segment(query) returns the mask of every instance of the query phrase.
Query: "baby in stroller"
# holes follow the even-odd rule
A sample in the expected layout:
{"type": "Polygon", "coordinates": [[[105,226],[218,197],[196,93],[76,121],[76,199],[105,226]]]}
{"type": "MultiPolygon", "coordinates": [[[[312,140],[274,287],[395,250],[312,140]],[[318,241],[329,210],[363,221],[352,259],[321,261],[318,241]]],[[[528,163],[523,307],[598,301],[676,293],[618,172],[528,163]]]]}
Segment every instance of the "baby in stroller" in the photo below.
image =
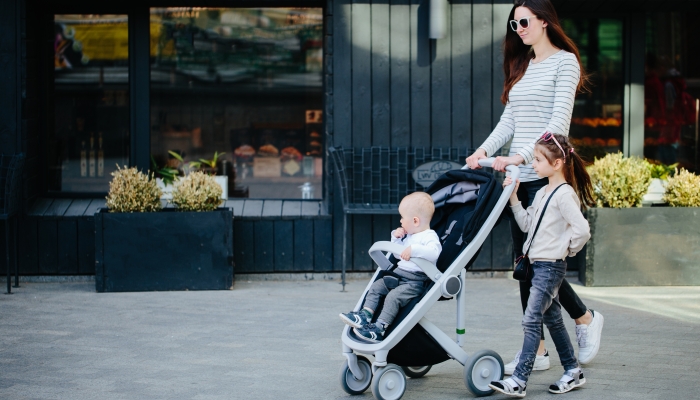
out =
{"type": "Polygon", "coordinates": [[[400,309],[413,299],[422,295],[430,279],[414,262],[410,261],[411,257],[419,257],[436,264],[442,249],[439,238],[435,231],[430,229],[430,224],[435,208],[433,200],[430,195],[423,192],[415,192],[404,197],[399,206],[399,212],[401,216],[401,226],[391,233],[391,242],[403,245],[405,248],[401,254],[393,254],[399,261],[392,273],[377,280],[372,284],[367,294],[363,308],[358,312],[340,313],[340,318],[348,325],[354,328],[354,332],[359,338],[371,343],[380,343],[384,338],[384,334],[387,328],[393,321],[400,309]],[[385,296],[383,308],[376,321],[372,322],[374,314],[381,300],[385,296]]]}

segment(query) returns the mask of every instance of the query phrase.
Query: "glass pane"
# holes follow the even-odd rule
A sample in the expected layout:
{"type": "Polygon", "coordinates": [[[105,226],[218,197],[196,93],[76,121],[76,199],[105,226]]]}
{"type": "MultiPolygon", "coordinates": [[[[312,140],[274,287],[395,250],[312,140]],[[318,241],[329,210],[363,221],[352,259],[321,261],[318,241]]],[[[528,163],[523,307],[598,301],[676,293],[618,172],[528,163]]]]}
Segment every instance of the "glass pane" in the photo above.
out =
{"type": "Polygon", "coordinates": [[[697,51],[697,41],[694,27],[700,14],[660,13],[647,14],[645,82],[645,141],[644,154],[646,158],[665,164],[674,164],[698,172],[698,122],[696,116],[700,91],[700,57],[697,51]]]}
{"type": "Polygon", "coordinates": [[[211,161],[216,153],[225,153],[216,166],[216,173],[228,175],[228,193],[230,197],[248,196],[254,198],[321,198],[323,165],[322,96],[322,8],[151,8],[151,151],[159,168],[167,165],[178,168],[184,173],[190,161],[211,161]],[[171,155],[170,150],[183,156],[185,165],[171,155]]]}
{"type": "Polygon", "coordinates": [[[623,56],[623,25],[621,20],[615,19],[581,18],[561,19],[564,30],[578,46],[582,62],[592,79],[591,92],[577,95],[573,113],[570,135],[578,153],[586,160],[592,162],[595,157],[603,157],[606,153],[621,151],[623,134],[622,119],[622,108],[624,89],[623,56]]]}
{"type": "Polygon", "coordinates": [[[54,125],[49,134],[48,154],[49,158],[49,191],[106,193],[109,189],[110,173],[116,169],[116,165],[129,165],[129,84],[128,20],[126,15],[54,15],[54,125]]]}

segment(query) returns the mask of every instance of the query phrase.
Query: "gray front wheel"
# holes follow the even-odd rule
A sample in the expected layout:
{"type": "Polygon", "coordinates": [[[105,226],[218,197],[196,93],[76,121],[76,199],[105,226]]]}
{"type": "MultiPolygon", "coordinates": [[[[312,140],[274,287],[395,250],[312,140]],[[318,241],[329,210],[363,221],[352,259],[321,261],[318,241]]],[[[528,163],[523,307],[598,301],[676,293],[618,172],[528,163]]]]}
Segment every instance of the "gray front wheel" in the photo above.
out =
{"type": "Polygon", "coordinates": [[[387,364],[387,366],[377,370],[372,380],[371,389],[374,396],[377,400],[399,400],[403,395],[406,388],[406,378],[401,367],[394,364],[387,364]]]}
{"type": "Polygon", "coordinates": [[[341,386],[346,393],[353,395],[359,395],[365,392],[369,387],[372,382],[372,375],[371,364],[368,359],[362,356],[357,356],[357,363],[364,375],[362,379],[357,380],[350,370],[347,359],[343,364],[340,373],[340,380],[341,386]]]}
{"type": "Polygon", "coordinates": [[[504,365],[502,359],[499,354],[491,350],[480,350],[471,355],[464,367],[464,379],[466,387],[476,396],[484,396],[492,394],[495,391],[488,386],[490,382],[503,379],[504,374],[504,365]]]}

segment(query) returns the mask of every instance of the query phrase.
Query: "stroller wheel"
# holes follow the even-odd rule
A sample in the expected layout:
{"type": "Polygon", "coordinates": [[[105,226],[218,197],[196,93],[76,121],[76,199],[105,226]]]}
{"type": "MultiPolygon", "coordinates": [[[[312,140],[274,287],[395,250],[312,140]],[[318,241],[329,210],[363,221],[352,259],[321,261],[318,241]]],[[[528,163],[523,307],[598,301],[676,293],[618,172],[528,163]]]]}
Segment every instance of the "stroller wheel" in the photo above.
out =
{"type": "Polygon", "coordinates": [[[494,390],[487,387],[491,381],[501,380],[504,375],[504,365],[502,359],[499,354],[491,350],[481,350],[471,355],[464,367],[464,380],[467,387],[475,396],[484,396],[492,394],[494,390]]]}
{"type": "Polygon", "coordinates": [[[362,356],[357,356],[357,362],[364,375],[361,380],[356,380],[349,368],[347,359],[343,364],[340,373],[340,380],[341,386],[346,393],[353,395],[359,395],[365,392],[369,387],[372,381],[372,371],[371,364],[368,359],[362,356]]]}
{"type": "Polygon", "coordinates": [[[372,380],[371,388],[374,396],[377,400],[399,400],[403,395],[406,388],[406,378],[401,367],[394,364],[387,364],[387,366],[377,370],[372,380]]]}
{"type": "Polygon", "coordinates": [[[401,367],[406,375],[411,378],[420,378],[427,374],[430,370],[432,366],[430,365],[426,365],[428,366],[403,366],[401,367]]]}

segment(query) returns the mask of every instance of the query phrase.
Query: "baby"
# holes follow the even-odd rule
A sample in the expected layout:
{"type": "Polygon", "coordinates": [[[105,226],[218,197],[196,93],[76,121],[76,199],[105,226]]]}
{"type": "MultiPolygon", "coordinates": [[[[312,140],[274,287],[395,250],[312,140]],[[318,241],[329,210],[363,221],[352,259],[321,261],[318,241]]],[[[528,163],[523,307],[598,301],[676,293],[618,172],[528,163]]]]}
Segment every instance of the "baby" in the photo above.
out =
{"type": "Polygon", "coordinates": [[[353,327],[356,334],[361,338],[372,343],[381,342],[384,338],[385,332],[396,316],[400,308],[404,306],[414,298],[423,294],[428,277],[414,262],[410,261],[411,257],[418,257],[435,264],[442,249],[438,236],[430,227],[430,222],[435,209],[431,196],[423,192],[415,192],[404,197],[399,206],[399,212],[401,216],[401,226],[393,231],[391,241],[406,246],[402,253],[394,255],[399,261],[396,269],[393,270],[393,275],[387,275],[373,283],[366,297],[363,309],[358,312],[341,313],[340,318],[347,324],[353,327]],[[375,323],[371,322],[380,299],[386,295],[382,311],[375,323]]]}

